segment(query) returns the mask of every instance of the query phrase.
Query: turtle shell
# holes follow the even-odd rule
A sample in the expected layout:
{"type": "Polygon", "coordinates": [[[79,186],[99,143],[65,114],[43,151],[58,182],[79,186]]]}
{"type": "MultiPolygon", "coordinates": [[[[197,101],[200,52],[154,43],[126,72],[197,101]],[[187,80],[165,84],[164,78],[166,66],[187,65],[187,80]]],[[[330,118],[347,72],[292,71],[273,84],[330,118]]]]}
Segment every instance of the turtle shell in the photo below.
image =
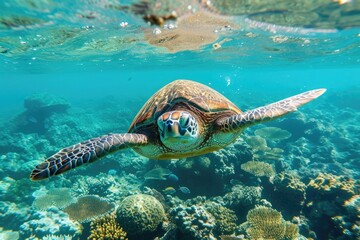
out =
{"type": "Polygon", "coordinates": [[[237,115],[242,112],[233,103],[221,94],[207,86],[190,80],[177,80],[168,84],[162,88],[151,97],[140,110],[129,128],[129,132],[134,132],[141,127],[150,125],[155,123],[158,117],[165,112],[171,110],[175,110],[171,107],[180,102],[185,102],[190,105],[205,113],[211,113],[225,111],[230,111],[237,115]]]}

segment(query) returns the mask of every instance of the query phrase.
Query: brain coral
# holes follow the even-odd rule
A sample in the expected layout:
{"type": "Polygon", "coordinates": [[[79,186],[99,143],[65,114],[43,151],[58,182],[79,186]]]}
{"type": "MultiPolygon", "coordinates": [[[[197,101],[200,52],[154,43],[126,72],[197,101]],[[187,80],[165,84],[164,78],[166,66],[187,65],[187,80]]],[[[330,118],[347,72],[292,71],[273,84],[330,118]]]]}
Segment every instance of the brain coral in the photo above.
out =
{"type": "Polygon", "coordinates": [[[149,195],[143,194],[137,194],[126,197],[122,202],[118,208],[116,213],[117,217],[117,221],[124,229],[128,233],[132,235],[136,235],[155,231],[158,227],[165,219],[165,212],[163,207],[161,203],[154,197],[149,195]]]}
{"type": "Polygon", "coordinates": [[[212,214],[216,221],[215,231],[220,235],[227,234],[232,234],[235,230],[237,226],[236,221],[237,223],[237,217],[235,214],[235,212],[227,208],[220,205],[210,204],[212,205],[207,206],[206,209],[208,212],[212,214]]]}

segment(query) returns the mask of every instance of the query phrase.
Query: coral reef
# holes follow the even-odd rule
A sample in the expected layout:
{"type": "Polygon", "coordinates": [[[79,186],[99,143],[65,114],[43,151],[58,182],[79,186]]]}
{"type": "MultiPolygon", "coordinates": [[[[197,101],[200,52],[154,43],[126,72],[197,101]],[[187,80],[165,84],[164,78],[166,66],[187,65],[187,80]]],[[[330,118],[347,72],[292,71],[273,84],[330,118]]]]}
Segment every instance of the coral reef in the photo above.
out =
{"type": "Polygon", "coordinates": [[[241,165],[241,169],[253,175],[258,177],[262,177],[266,176],[267,177],[271,177],[275,175],[276,173],[271,164],[265,163],[266,162],[253,161],[249,161],[249,162],[242,164],[241,165]]]}
{"type": "Polygon", "coordinates": [[[41,94],[37,94],[27,97],[24,101],[24,106],[26,111],[19,115],[14,121],[15,127],[14,132],[33,133],[45,133],[46,129],[45,121],[54,114],[59,113],[64,113],[70,106],[67,100],[53,95],[43,93],[41,94]]]}
{"type": "Polygon", "coordinates": [[[140,235],[149,232],[154,232],[165,219],[166,218],[164,209],[161,203],[154,197],[149,195],[143,194],[138,194],[129,196],[124,199],[116,210],[117,220],[120,226],[122,226],[127,233],[131,235],[140,235]]]}
{"type": "Polygon", "coordinates": [[[73,203],[66,207],[63,211],[67,213],[72,220],[80,222],[88,222],[95,218],[99,217],[107,213],[108,213],[114,209],[114,205],[94,195],[88,195],[86,196],[78,197],[77,202],[73,203]]]}
{"type": "Polygon", "coordinates": [[[216,224],[215,226],[214,233],[217,235],[223,235],[235,233],[234,232],[237,226],[236,223],[238,219],[237,218],[234,211],[220,205],[211,203],[213,204],[210,204],[206,205],[206,209],[215,219],[216,224]]]}
{"type": "Polygon", "coordinates": [[[247,228],[247,232],[252,239],[272,239],[281,240],[286,239],[293,240],[297,239],[298,235],[298,227],[294,224],[283,221],[281,213],[273,209],[267,207],[259,206],[249,211],[247,215],[247,220],[250,226],[247,228]]]}
{"type": "Polygon", "coordinates": [[[69,219],[68,215],[54,207],[50,207],[45,211],[39,211],[33,214],[31,220],[24,223],[20,226],[19,231],[21,239],[25,239],[31,236],[35,236],[39,238],[45,237],[47,235],[58,235],[67,234],[76,237],[80,236],[82,232],[82,227],[80,223],[74,222],[69,219]]]}
{"type": "Polygon", "coordinates": [[[5,240],[18,240],[19,238],[19,232],[15,231],[11,231],[11,230],[6,231],[5,229],[5,232],[1,226],[0,229],[0,239],[5,240]]]}
{"type": "Polygon", "coordinates": [[[76,199],[71,195],[71,189],[67,188],[53,188],[48,191],[43,195],[36,197],[33,203],[33,207],[40,210],[45,210],[49,207],[54,206],[60,209],[62,209],[75,202],[76,199]]]}
{"type": "Polygon", "coordinates": [[[268,194],[268,199],[272,202],[274,207],[281,210],[285,210],[287,214],[292,215],[299,214],[304,204],[306,196],[306,185],[301,180],[297,174],[293,172],[281,172],[274,177],[273,182],[273,187],[272,191],[268,194]],[[285,199],[284,196],[288,196],[285,199]]]}
{"type": "Polygon", "coordinates": [[[73,236],[69,235],[46,235],[46,236],[41,239],[44,240],[72,240],[73,238],[73,236]]]}
{"type": "Polygon", "coordinates": [[[115,212],[110,214],[106,215],[92,221],[91,224],[91,233],[89,237],[88,236],[88,240],[127,240],[126,235],[128,234],[117,224],[116,220],[116,216],[115,212]]]}
{"type": "Polygon", "coordinates": [[[230,192],[226,193],[224,197],[223,196],[223,200],[226,206],[232,209],[248,209],[252,208],[260,201],[261,197],[262,191],[261,187],[250,186],[236,185],[234,186],[233,186],[230,192]]]}
{"type": "Polygon", "coordinates": [[[214,234],[213,232],[216,226],[216,222],[214,217],[207,211],[204,206],[199,205],[195,205],[189,206],[180,205],[180,206],[175,207],[170,210],[170,214],[178,228],[185,234],[196,240],[215,240],[214,234]]]}

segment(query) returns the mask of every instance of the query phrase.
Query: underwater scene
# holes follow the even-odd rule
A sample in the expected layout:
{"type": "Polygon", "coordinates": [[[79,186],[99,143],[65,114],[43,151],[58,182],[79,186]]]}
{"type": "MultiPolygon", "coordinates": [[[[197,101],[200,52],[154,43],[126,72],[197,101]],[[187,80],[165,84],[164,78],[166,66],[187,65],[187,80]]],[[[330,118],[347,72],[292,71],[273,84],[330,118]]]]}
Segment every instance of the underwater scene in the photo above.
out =
{"type": "Polygon", "coordinates": [[[30,239],[59,240],[239,240],[360,240],[360,0],[354,0],[105,0],[2,0],[0,4],[0,240],[30,239]]]}

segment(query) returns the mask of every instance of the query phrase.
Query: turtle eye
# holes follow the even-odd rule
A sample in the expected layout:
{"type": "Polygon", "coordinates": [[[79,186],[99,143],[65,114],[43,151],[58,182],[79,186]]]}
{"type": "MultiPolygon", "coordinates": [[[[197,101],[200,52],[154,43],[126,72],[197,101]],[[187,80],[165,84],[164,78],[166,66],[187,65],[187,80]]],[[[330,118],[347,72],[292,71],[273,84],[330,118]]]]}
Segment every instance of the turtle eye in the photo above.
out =
{"type": "Polygon", "coordinates": [[[184,115],[180,118],[179,122],[181,127],[183,128],[187,128],[189,124],[190,120],[190,116],[188,115],[184,115]]]}

